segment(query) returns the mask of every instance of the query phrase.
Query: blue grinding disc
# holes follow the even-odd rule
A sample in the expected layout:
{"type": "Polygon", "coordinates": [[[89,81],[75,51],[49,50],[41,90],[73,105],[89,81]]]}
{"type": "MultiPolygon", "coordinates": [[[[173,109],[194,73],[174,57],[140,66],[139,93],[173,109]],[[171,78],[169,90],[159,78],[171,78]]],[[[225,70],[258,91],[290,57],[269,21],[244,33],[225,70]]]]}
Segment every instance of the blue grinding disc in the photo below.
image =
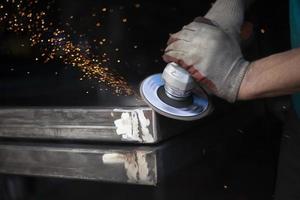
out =
{"type": "Polygon", "coordinates": [[[211,107],[208,96],[204,93],[198,94],[193,93],[191,103],[187,105],[181,106],[180,107],[176,106],[176,107],[166,103],[167,101],[163,100],[159,94],[159,90],[165,84],[160,74],[155,74],[150,76],[143,81],[140,87],[140,91],[141,95],[146,103],[157,112],[167,117],[180,120],[189,121],[196,120],[201,118],[209,114],[211,110],[211,107]]]}

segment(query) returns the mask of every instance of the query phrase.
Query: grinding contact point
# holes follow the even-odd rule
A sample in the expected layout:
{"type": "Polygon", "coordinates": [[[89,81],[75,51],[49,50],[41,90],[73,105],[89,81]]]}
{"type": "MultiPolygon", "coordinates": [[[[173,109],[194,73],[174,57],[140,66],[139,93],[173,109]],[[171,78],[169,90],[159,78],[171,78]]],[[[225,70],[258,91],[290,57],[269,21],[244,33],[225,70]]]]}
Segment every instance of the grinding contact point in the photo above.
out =
{"type": "Polygon", "coordinates": [[[149,106],[154,110],[164,116],[175,119],[186,121],[191,121],[200,119],[206,116],[210,113],[211,109],[211,104],[210,104],[208,96],[204,93],[200,95],[192,94],[187,98],[181,101],[176,100],[171,98],[167,96],[165,92],[164,87],[165,82],[162,78],[162,74],[155,74],[150,76],[144,80],[141,84],[140,89],[140,93],[142,97],[149,106]]]}

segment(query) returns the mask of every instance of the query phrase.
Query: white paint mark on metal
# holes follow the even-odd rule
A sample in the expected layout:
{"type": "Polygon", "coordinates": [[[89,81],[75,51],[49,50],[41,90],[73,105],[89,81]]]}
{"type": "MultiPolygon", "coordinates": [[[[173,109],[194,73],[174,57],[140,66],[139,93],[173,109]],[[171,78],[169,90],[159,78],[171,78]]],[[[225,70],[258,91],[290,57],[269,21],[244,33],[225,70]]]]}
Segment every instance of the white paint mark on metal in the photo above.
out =
{"type": "Polygon", "coordinates": [[[136,155],[137,157],[137,162],[139,167],[138,168],[139,181],[142,182],[150,182],[151,180],[149,174],[149,168],[148,163],[146,159],[146,154],[139,152],[138,151],[136,155]]]}
{"type": "Polygon", "coordinates": [[[116,130],[116,131],[118,135],[122,135],[123,138],[126,138],[127,135],[131,134],[132,130],[132,128],[131,117],[129,113],[122,113],[121,118],[114,121],[114,123],[117,129],[116,130]]]}
{"type": "Polygon", "coordinates": [[[102,162],[105,164],[120,164],[124,163],[125,159],[125,156],[123,154],[115,153],[106,153],[108,154],[104,154],[102,157],[102,162]]]}
{"type": "Polygon", "coordinates": [[[142,133],[142,137],[143,141],[152,142],[154,142],[154,139],[152,135],[151,135],[148,127],[150,126],[150,120],[146,118],[143,111],[141,110],[136,110],[136,112],[137,112],[140,124],[142,133]]]}
{"type": "Polygon", "coordinates": [[[102,162],[105,164],[119,164],[124,163],[124,167],[126,171],[126,175],[128,179],[128,182],[133,183],[150,184],[154,181],[150,174],[151,170],[154,170],[149,168],[149,165],[146,158],[147,157],[147,153],[142,151],[138,151],[138,152],[123,154],[116,153],[112,153],[104,154],[102,157],[102,162]]]}
{"type": "Polygon", "coordinates": [[[146,152],[138,151],[138,152],[131,154],[127,154],[125,164],[124,162],[124,167],[125,167],[128,179],[128,182],[133,183],[141,183],[148,184],[153,182],[153,180],[150,175],[151,168],[150,170],[149,167],[149,166],[146,158],[147,154],[146,152]]]}
{"type": "Polygon", "coordinates": [[[114,121],[114,123],[117,129],[116,130],[117,134],[122,136],[123,139],[132,141],[145,142],[149,143],[154,142],[154,139],[149,129],[150,125],[150,120],[146,118],[146,117],[144,113],[145,109],[126,110],[120,109],[114,109],[114,112],[122,112],[121,117],[121,118],[114,121]]]}
{"type": "Polygon", "coordinates": [[[138,172],[139,170],[139,166],[137,162],[135,153],[133,154],[129,154],[126,156],[126,160],[124,164],[124,165],[128,179],[128,182],[134,183],[139,181],[139,176],[138,172]]]}
{"type": "Polygon", "coordinates": [[[141,142],[142,140],[139,136],[139,129],[138,114],[137,116],[136,112],[131,112],[132,128],[132,135],[129,135],[129,139],[132,140],[138,141],[141,142]]]}
{"type": "Polygon", "coordinates": [[[123,114],[122,112],[121,118],[114,121],[114,123],[117,128],[116,130],[117,134],[122,136],[122,138],[128,140],[133,141],[137,141],[142,142],[142,140],[139,136],[138,121],[138,119],[136,113],[134,113],[124,112],[123,114]]]}

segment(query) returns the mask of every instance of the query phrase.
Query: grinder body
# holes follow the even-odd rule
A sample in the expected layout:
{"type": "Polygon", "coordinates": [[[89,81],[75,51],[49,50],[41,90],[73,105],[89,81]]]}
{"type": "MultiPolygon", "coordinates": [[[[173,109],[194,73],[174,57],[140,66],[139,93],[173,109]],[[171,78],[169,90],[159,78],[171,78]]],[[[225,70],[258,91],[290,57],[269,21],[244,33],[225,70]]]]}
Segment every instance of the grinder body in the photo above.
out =
{"type": "Polygon", "coordinates": [[[140,91],[141,95],[147,104],[159,113],[167,117],[180,120],[189,121],[196,120],[202,118],[207,115],[211,112],[212,108],[209,98],[205,91],[199,88],[195,83],[193,79],[187,71],[175,63],[169,63],[165,68],[162,74],[155,74],[145,79],[142,83],[140,87],[140,91]]]}

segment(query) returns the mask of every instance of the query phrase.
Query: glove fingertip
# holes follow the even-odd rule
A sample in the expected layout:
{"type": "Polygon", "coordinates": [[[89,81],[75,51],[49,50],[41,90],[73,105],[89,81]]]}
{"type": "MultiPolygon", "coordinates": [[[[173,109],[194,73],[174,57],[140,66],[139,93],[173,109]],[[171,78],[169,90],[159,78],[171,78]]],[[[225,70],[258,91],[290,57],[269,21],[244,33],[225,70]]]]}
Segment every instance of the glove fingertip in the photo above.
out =
{"type": "Polygon", "coordinates": [[[176,61],[176,59],[168,55],[168,53],[165,53],[162,57],[163,60],[167,63],[174,62],[175,59],[176,61]]]}

